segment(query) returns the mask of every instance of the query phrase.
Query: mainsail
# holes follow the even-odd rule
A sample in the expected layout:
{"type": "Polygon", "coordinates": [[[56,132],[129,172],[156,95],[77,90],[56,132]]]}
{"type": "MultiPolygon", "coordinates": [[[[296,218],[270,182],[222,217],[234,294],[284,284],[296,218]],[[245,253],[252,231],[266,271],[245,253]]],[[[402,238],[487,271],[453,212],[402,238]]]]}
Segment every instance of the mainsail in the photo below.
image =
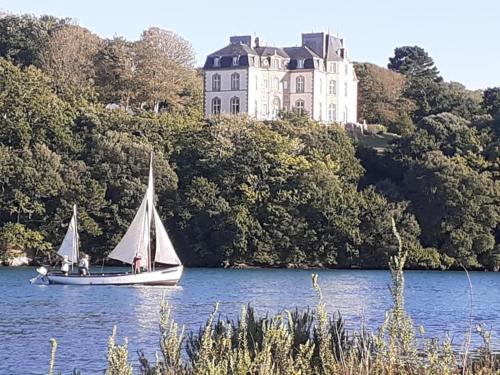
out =
{"type": "Polygon", "coordinates": [[[73,208],[73,215],[69,224],[66,234],[60,247],[57,254],[61,256],[67,256],[69,261],[73,263],[78,263],[78,242],[79,238],[78,235],[77,220],[76,205],[73,208]]]}
{"type": "Polygon", "coordinates": [[[149,225],[147,225],[147,219],[148,195],[147,192],[132,222],[127,231],[118,244],[108,256],[110,258],[118,260],[130,264],[132,264],[136,254],[140,255],[145,265],[149,261],[148,254],[147,244],[145,240],[146,234],[149,230],[149,225]]]}
{"type": "Polygon", "coordinates": [[[148,186],[147,190],[140,206],[131,224],[122,239],[108,257],[130,264],[132,264],[135,256],[140,254],[143,264],[148,265],[148,270],[151,270],[151,231],[153,219],[155,228],[156,240],[156,254],[154,260],[155,262],[173,265],[180,265],[181,263],[175,251],[164,227],[154,205],[154,184],[152,164],[152,155],[151,157],[148,186]]]}

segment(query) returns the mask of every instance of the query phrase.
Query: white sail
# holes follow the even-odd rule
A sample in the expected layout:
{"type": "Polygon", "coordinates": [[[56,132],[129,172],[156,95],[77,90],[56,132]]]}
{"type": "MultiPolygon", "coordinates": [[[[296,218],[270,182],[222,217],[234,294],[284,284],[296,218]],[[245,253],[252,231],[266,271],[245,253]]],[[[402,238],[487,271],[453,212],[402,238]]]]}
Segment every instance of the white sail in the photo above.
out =
{"type": "Polygon", "coordinates": [[[78,263],[78,237],[77,226],[76,207],[74,207],[74,211],[65,236],[61,245],[57,253],[58,255],[63,256],[67,256],[69,261],[73,263],[78,263]]]}
{"type": "Polygon", "coordinates": [[[141,264],[148,264],[148,249],[147,245],[149,242],[149,231],[147,207],[148,205],[148,192],[147,192],[132,222],[127,231],[118,244],[108,256],[110,258],[118,260],[132,265],[135,255],[140,254],[142,259],[141,264]],[[147,236],[147,242],[145,241],[147,236]]]}
{"type": "Polygon", "coordinates": [[[155,262],[172,265],[181,265],[181,261],[178,257],[160,218],[156,208],[154,208],[154,220],[156,239],[156,247],[155,262]]]}

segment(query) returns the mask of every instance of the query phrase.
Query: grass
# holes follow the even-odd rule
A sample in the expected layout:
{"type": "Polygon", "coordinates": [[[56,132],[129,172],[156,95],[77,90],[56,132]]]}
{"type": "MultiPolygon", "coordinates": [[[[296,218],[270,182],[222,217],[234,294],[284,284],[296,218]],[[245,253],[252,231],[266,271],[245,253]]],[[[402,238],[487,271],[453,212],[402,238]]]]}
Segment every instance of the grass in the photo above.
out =
{"type": "Polygon", "coordinates": [[[390,133],[385,133],[381,134],[366,134],[356,135],[355,137],[361,146],[368,148],[372,148],[381,153],[385,151],[389,144],[395,139],[399,137],[398,135],[390,133]]]}
{"type": "MultiPolygon", "coordinates": [[[[384,322],[375,333],[363,329],[352,332],[347,331],[340,313],[329,315],[325,308],[325,304],[317,275],[313,274],[312,283],[318,298],[317,310],[293,311],[273,316],[257,317],[250,306],[243,306],[237,321],[216,319],[218,304],[198,333],[185,334],[172,317],[172,307],[165,301],[161,302],[159,327],[160,333],[159,351],[153,360],[147,359],[143,353],[139,353],[140,374],[147,375],[366,375],[370,374],[383,375],[470,375],[474,374],[485,375],[500,374],[500,359],[493,354],[490,348],[491,334],[479,326],[478,332],[483,339],[483,345],[472,354],[469,349],[470,340],[466,340],[462,354],[453,351],[449,338],[441,343],[436,339],[425,339],[424,329],[420,328],[420,340],[410,316],[405,312],[404,297],[404,274],[403,269],[406,259],[397,230],[393,221],[393,231],[400,244],[398,253],[390,259],[392,306],[386,313],[384,322]]],[[[106,375],[130,375],[134,372],[128,358],[127,342],[120,346],[115,343],[116,329],[113,329],[108,346],[108,365],[106,375]]],[[[53,340],[49,374],[53,373],[57,343],[53,340]]]]}

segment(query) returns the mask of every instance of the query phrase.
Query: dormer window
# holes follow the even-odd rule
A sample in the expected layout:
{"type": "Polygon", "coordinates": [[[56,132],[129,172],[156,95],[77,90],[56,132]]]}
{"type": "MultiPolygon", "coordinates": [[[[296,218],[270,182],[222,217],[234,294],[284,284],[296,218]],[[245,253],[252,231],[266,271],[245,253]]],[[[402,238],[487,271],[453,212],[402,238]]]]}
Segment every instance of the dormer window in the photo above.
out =
{"type": "Polygon", "coordinates": [[[220,67],[220,57],[214,57],[213,62],[213,66],[216,67],[220,67]]]}
{"type": "Polygon", "coordinates": [[[329,65],[329,71],[333,73],[336,73],[337,71],[337,66],[335,62],[331,62],[329,65]]]}
{"type": "Polygon", "coordinates": [[[239,62],[239,57],[233,57],[232,62],[233,66],[238,66],[239,62]]]}
{"type": "Polygon", "coordinates": [[[279,67],[279,60],[275,59],[273,61],[273,65],[274,69],[278,69],[279,67]]]}
{"type": "Polygon", "coordinates": [[[299,69],[303,69],[304,67],[304,61],[303,59],[299,59],[298,61],[297,59],[297,68],[299,69]]]}

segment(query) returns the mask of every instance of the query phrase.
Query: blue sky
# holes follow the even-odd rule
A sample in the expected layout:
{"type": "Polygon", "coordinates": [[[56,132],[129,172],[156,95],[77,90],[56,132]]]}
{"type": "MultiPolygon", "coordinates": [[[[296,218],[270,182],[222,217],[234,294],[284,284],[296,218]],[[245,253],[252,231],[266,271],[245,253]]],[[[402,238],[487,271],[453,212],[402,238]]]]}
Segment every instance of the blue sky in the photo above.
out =
{"type": "Polygon", "coordinates": [[[117,34],[134,41],[139,38],[141,31],[151,26],[157,26],[174,31],[189,40],[193,45],[197,54],[198,65],[203,63],[205,55],[226,45],[230,35],[257,34],[269,45],[290,46],[300,44],[300,32],[323,31],[329,30],[344,37],[353,59],[385,65],[395,46],[408,45],[419,45],[429,52],[446,80],[458,81],[473,89],[500,86],[500,32],[497,25],[500,8],[500,0],[421,0],[417,1],[397,0],[323,0],[301,1],[255,0],[251,1],[203,0],[198,1],[186,0],[142,0],[138,1],[120,0],[0,0],[0,9],[16,13],[50,14],[75,18],[81,24],[105,38],[117,34]]]}

